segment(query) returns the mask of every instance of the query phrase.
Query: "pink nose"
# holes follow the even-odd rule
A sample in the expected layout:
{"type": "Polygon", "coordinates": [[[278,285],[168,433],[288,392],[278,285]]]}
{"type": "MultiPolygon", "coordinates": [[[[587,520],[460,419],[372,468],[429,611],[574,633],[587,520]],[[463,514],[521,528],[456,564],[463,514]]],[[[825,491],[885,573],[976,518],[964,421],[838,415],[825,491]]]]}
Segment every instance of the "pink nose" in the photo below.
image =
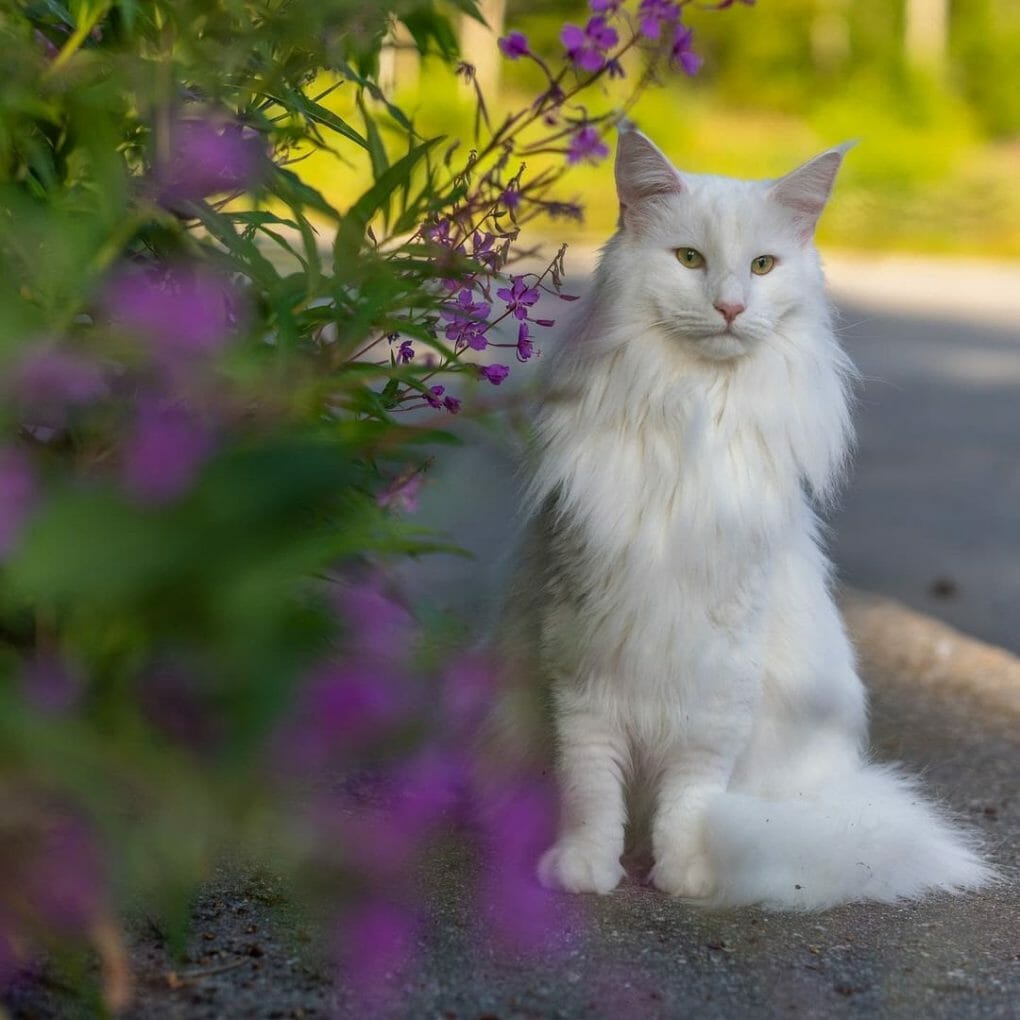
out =
{"type": "Polygon", "coordinates": [[[718,301],[713,305],[723,316],[727,324],[730,325],[738,315],[745,311],[745,306],[741,304],[718,301]]]}

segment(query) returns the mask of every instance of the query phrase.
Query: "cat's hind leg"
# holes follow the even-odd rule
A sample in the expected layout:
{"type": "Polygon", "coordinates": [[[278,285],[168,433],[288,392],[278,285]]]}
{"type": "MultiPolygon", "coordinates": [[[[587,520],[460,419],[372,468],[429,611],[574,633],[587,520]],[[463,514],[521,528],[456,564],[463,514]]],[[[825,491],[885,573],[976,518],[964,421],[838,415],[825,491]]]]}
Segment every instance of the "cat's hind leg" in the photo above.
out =
{"type": "Polygon", "coordinates": [[[588,707],[562,707],[557,718],[557,774],[561,809],[560,828],[558,840],[541,858],[538,868],[539,879],[545,886],[572,892],[610,893],[617,885],[625,872],[619,860],[623,852],[626,814],[624,787],[628,758],[627,740],[613,720],[588,707]]]}

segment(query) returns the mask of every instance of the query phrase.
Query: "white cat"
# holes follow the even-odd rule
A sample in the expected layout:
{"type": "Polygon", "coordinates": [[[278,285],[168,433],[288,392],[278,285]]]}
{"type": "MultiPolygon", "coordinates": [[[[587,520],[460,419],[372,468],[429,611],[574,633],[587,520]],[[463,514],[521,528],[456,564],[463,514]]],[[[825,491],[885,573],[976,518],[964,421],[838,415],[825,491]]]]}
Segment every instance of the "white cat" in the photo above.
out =
{"type": "Polygon", "coordinates": [[[543,883],[574,892],[609,893],[621,879],[626,824],[649,808],[653,883],[663,891],[717,906],[759,903],[781,909],[820,909],[848,899],[894,900],[931,891],[973,889],[992,878],[970,839],[940,814],[896,767],[869,764],[866,751],[866,698],[828,581],[830,567],[821,549],[814,504],[826,501],[840,478],[851,436],[846,390],[852,368],[835,338],[813,234],[845,149],[827,151],[778,181],[747,181],[680,173],[648,139],[633,130],[620,137],[616,168],[621,225],[603,251],[593,283],[552,363],[536,425],[536,463],[528,501],[532,517],[523,562],[512,589],[504,641],[525,684],[544,684],[554,728],[561,815],[560,837],[538,864],[543,883]]]}

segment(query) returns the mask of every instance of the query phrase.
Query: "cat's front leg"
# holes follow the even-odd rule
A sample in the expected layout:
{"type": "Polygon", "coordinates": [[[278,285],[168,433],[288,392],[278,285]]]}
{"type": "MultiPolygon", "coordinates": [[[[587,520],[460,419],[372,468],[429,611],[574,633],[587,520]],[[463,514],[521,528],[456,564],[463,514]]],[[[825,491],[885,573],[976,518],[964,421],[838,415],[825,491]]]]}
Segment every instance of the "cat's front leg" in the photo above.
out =
{"type": "Polygon", "coordinates": [[[622,733],[609,721],[591,710],[572,710],[557,714],[558,757],[557,774],[561,810],[560,833],[556,843],[541,858],[538,868],[539,879],[545,886],[572,892],[610,893],[625,874],[619,860],[623,851],[625,818],[624,779],[627,745],[622,733]]]}

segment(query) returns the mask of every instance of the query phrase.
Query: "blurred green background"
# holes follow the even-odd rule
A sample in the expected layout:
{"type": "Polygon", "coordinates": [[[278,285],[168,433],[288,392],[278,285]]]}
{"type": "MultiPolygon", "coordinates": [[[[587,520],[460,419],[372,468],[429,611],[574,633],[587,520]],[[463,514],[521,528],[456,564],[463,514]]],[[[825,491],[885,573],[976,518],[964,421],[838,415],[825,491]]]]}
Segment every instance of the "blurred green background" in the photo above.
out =
{"type": "MultiPolygon", "coordinates": [[[[629,114],[683,169],[748,177],[777,176],[831,144],[858,139],[819,234],[821,244],[848,249],[1020,257],[1020,12],[1018,0],[761,0],[753,7],[740,2],[719,13],[688,5],[684,17],[695,30],[695,48],[706,61],[698,77],[670,76],[663,88],[646,91],[629,114]]],[[[564,21],[584,24],[588,4],[574,0],[490,0],[482,5],[496,33],[465,22],[461,27],[464,58],[475,64],[493,115],[528,102],[542,88],[543,76],[531,61],[506,61],[496,50],[497,31],[523,30],[535,51],[551,57],[563,51],[558,36],[564,21]]],[[[475,115],[472,89],[436,60],[422,63],[398,37],[383,58],[383,76],[423,134],[463,134],[475,115]]],[[[566,186],[587,207],[584,224],[548,223],[540,228],[556,240],[595,244],[613,230],[616,212],[610,167],[578,166],[566,186]]],[[[343,208],[346,194],[358,195],[369,179],[368,161],[352,163],[317,152],[302,164],[302,175],[343,208]]],[[[612,83],[601,98],[607,111],[627,92],[628,81],[612,83]]],[[[343,88],[329,98],[337,113],[358,118],[343,88]]],[[[563,156],[538,153],[529,164],[529,175],[563,156]]],[[[642,70],[639,55],[626,65],[629,79],[642,70]]]]}

